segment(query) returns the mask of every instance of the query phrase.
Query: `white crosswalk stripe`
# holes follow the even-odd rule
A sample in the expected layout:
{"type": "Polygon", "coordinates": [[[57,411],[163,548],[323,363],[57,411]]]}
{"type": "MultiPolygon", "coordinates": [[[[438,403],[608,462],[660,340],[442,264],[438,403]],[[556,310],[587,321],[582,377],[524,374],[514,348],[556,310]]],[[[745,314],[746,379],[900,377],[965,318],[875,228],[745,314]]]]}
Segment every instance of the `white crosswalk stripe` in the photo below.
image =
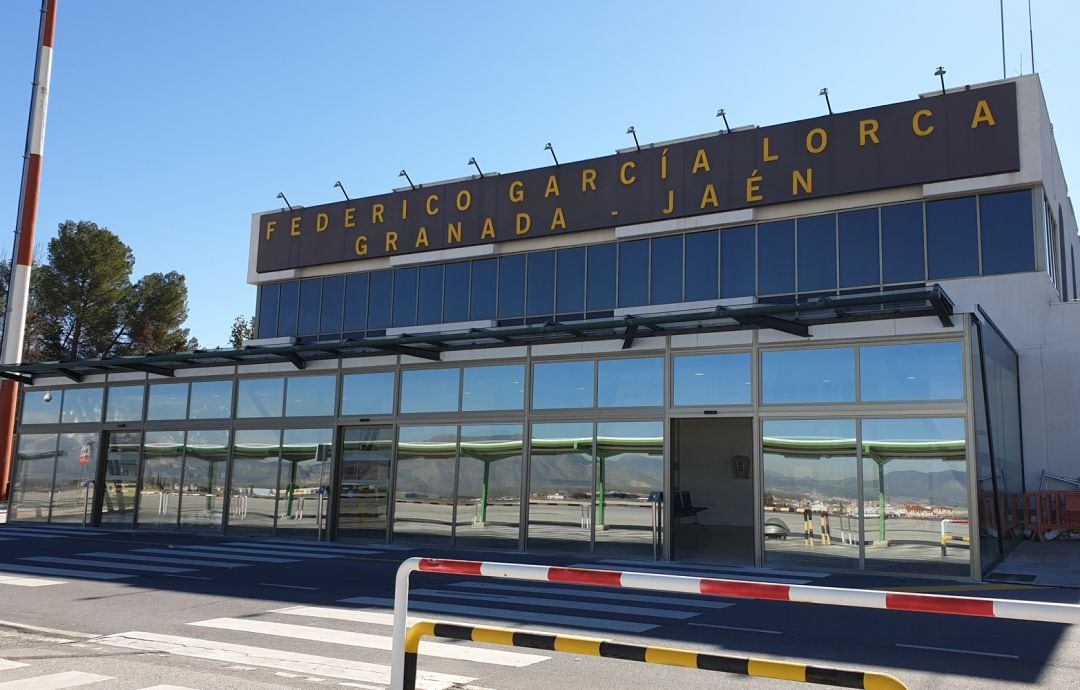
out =
{"type": "Polygon", "coordinates": [[[44,532],[37,530],[7,527],[2,529],[1,533],[6,536],[20,538],[26,538],[31,537],[35,538],[50,539],[62,538],[69,535],[65,534],[44,532]]]}
{"type": "Polygon", "coordinates": [[[194,557],[212,559],[216,558],[228,561],[242,561],[260,563],[280,564],[297,562],[297,559],[254,556],[245,556],[233,553],[223,553],[206,550],[202,547],[177,547],[172,549],[152,548],[135,549],[138,553],[146,553],[194,557]]]}
{"type": "Polygon", "coordinates": [[[0,576],[7,572],[25,573],[87,579],[110,580],[134,577],[133,575],[127,574],[114,573],[35,566],[7,563],[0,563],[0,576]]]}
{"type": "Polygon", "coordinates": [[[256,542],[245,543],[241,542],[227,542],[221,545],[251,549],[261,549],[276,552],[290,552],[296,554],[330,554],[338,556],[363,555],[373,555],[383,553],[379,548],[354,548],[348,547],[344,548],[334,547],[329,544],[317,546],[311,546],[304,544],[256,542]]]}
{"type": "Polygon", "coordinates": [[[0,585],[8,585],[30,587],[38,587],[62,584],[66,584],[66,581],[29,576],[10,576],[0,574],[0,585]]]}
{"type": "Polygon", "coordinates": [[[783,577],[779,571],[774,575],[763,575],[751,574],[745,571],[734,571],[703,568],[689,564],[671,564],[664,562],[636,562],[632,565],[615,568],[616,564],[602,562],[575,563],[568,567],[587,569],[616,570],[624,570],[632,572],[678,575],[724,579],[734,579],[753,582],[765,582],[779,584],[809,584],[811,579],[783,577]]]}
{"type": "Polygon", "coordinates": [[[412,551],[417,547],[395,544],[368,543],[330,542],[307,542],[253,539],[252,542],[265,546],[278,546],[292,548],[327,549],[346,551],[357,551],[372,550],[377,552],[390,551],[412,551]]]}
{"type": "Polygon", "coordinates": [[[40,676],[19,680],[0,682],[0,690],[61,690],[65,688],[69,688],[115,680],[113,677],[90,673],[69,671],[40,676]]]}
{"type": "Polygon", "coordinates": [[[19,560],[68,565],[92,566],[140,572],[163,573],[180,573],[191,572],[191,568],[181,568],[128,563],[114,563],[84,558],[48,557],[42,556],[20,558],[19,560]]]}
{"type": "Polygon", "coordinates": [[[485,582],[459,582],[450,586],[458,588],[481,589],[488,591],[520,592],[541,594],[547,597],[586,597],[602,600],[616,600],[626,602],[638,602],[671,606],[678,606],[714,610],[720,610],[731,607],[732,603],[710,600],[700,597],[693,599],[674,596],[633,594],[633,590],[605,591],[597,591],[584,588],[552,586],[511,585],[485,582]]]}
{"type": "Polygon", "coordinates": [[[279,557],[297,557],[319,559],[332,559],[341,557],[342,554],[330,554],[319,552],[312,552],[293,550],[285,551],[284,549],[256,548],[245,546],[236,547],[203,545],[196,547],[201,550],[248,555],[279,557]]]}
{"type": "Polygon", "coordinates": [[[9,670],[28,666],[28,664],[9,660],[0,658],[0,670],[9,670]]]}
{"type": "Polygon", "coordinates": [[[673,561],[649,562],[615,559],[604,559],[593,564],[594,567],[607,566],[624,566],[630,569],[635,569],[641,567],[658,567],[676,571],[683,570],[697,574],[724,573],[741,573],[758,574],[766,576],[773,575],[778,577],[818,579],[828,577],[829,573],[810,571],[799,571],[742,565],[721,565],[703,564],[673,561]]]}
{"type": "Polygon", "coordinates": [[[547,597],[500,595],[488,593],[459,592],[431,589],[417,589],[410,593],[410,597],[430,597],[455,600],[476,600],[479,596],[486,602],[542,607],[546,609],[567,609],[581,611],[590,611],[668,619],[684,620],[699,615],[695,612],[619,605],[608,602],[591,602],[579,600],[569,601],[560,601],[547,597]]]}
{"type": "Polygon", "coordinates": [[[202,558],[175,558],[125,552],[114,553],[110,552],[85,552],[77,555],[82,556],[97,558],[129,560],[170,565],[188,565],[201,567],[224,568],[230,569],[251,566],[247,563],[215,561],[208,561],[202,558]]]}

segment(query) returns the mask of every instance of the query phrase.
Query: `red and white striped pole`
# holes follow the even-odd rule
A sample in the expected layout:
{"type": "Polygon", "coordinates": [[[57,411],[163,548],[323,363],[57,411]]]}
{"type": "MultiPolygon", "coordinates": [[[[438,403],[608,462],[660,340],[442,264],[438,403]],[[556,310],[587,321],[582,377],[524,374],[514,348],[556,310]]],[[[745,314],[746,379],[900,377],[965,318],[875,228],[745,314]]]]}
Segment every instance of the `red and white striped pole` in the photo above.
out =
{"type": "MultiPolygon", "coordinates": [[[[38,47],[33,84],[13,253],[2,344],[0,348],[0,360],[4,365],[21,363],[24,340],[40,182],[55,28],[56,0],[42,0],[38,47]]],[[[0,499],[7,498],[14,449],[13,440],[19,385],[15,380],[3,379],[0,383],[0,499]]]]}

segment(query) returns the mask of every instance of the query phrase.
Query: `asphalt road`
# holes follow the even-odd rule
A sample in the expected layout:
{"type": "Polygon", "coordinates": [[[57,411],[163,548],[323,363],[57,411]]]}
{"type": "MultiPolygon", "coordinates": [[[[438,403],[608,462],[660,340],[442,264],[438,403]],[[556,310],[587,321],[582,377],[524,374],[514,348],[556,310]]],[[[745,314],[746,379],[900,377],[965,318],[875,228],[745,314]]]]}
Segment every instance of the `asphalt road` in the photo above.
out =
{"type": "MultiPolygon", "coordinates": [[[[0,689],[85,687],[117,689],[383,687],[388,683],[390,616],[394,572],[401,559],[414,555],[572,564],[583,560],[400,547],[320,544],[172,534],[65,530],[4,524],[0,528],[0,689]]],[[[1080,633],[1062,625],[843,608],[436,575],[414,575],[411,615],[593,637],[894,674],[912,688],[1074,688],[1080,661],[1080,633]]],[[[795,687],[786,682],[576,655],[446,640],[422,649],[419,664],[424,688],[637,688],[795,687]]],[[[593,561],[585,565],[733,578],[1071,602],[1080,602],[1080,591],[790,571],[593,561]]]]}

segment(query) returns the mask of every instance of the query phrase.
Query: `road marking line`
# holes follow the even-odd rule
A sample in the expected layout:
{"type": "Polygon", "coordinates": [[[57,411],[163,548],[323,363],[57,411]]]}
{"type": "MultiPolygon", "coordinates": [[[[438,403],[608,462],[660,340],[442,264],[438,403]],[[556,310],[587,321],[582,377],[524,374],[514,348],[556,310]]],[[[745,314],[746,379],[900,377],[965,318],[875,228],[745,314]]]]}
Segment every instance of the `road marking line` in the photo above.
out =
{"type": "Polygon", "coordinates": [[[177,573],[190,572],[191,568],[182,568],[122,563],[110,563],[88,559],[57,557],[36,556],[19,558],[18,560],[69,565],[92,566],[125,570],[162,573],[177,573]]]}
{"type": "Polygon", "coordinates": [[[9,660],[0,658],[0,670],[8,670],[28,666],[28,664],[9,660]]]}
{"type": "Polygon", "coordinates": [[[899,643],[894,643],[897,647],[945,652],[950,653],[957,653],[982,656],[1011,659],[1017,659],[1021,658],[1017,655],[969,650],[909,644],[899,643]]]}
{"type": "MultiPolygon", "coordinates": [[[[410,604],[410,609],[471,616],[483,621],[496,619],[554,624],[570,627],[638,633],[654,629],[658,625],[623,621],[515,610],[441,603],[413,600],[410,604]]],[[[393,607],[393,599],[374,597],[354,597],[338,600],[343,603],[353,603],[371,606],[382,606],[388,608],[393,607]]]]}
{"type": "MultiPolygon", "coordinates": [[[[720,579],[733,579],[743,581],[782,584],[808,584],[811,580],[758,575],[749,575],[742,573],[725,573],[718,572],[701,576],[720,579]]],[[[651,564],[646,565],[636,565],[627,568],[627,572],[652,573],[671,575],[686,575],[687,573],[680,571],[676,572],[651,564]]],[[[573,568],[596,569],[609,569],[594,563],[580,563],[569,566],[573,568]]],[[[694,573],[700,575],[702,573],[694,573]]]]}
{"type": "Polygon", "coordinates": [[[198,580],[203,581],[207,581],[212,580],[212,578],[204,576],[178,575],[180,574],[166,574],[165,577],[170,577],[184,579],[198,580]]]}
{"type": "Polygon", "coordinates": [[[226,554],[205,550],[201,547],[178,547],[174,549],[145,548],[135,550],[142,553],[149,553],[165,555],[174,554],[180,556],[197,557],[210,559],[215,558],[225,561],[236,561],[284,564],[297,562],[297,559],[286,559],[255,556],[241,556],[230,553],[226,554]]]}
{"type": "MultiPolygon", "coordinates": [[[[366,610],[322,607],[297,606],[271,610],[270,613],[322,618],[386,626],[393,626],[393,613],[366,610]]],[[[417,622],[424,619],[409,616],[406,624],[411,627],[417,622]]],[[[448,622],[468,622],[449,619],[439,619],[448,622]]]]}
{"type": "MultiPolygon", "coordinates": [[[[390,683],[390,667],[385,665],[244,645],[138,631],[132,631],[96,638],[95,643],[116,647],[166,653],[181,656],[214,660],[222,662],[252,665],[279,670],[385,685],[390,683]]],[[[475,678],[454,675],[419,671],[417,687],[426,690],[447,690],[454,685],[471,683],[475,678]]]]}
{"type": "Polygon", "coordinates": [[[23,632],[27,631],[35,633],[43,633],[49,635],[71,638],[90,639],[98,637],[96,634],[91,634],[75,631],[63,630],[46,627],[28,625],[10,621],[0,620],[0,626],[14,629],[23,632]]]}
{"type": "Polygon", "coordinates": [[[156,556],[131,553],[88,552],[77,554],[81,556],[87,556],[97,558],[103,558],[127,560],[155,563],[178,565],[189,565],[202,567],[231,568],[248,567],[250,564],[243,563],[212,561],[206,561],[201,559],[167,558],[156,556]]]}
{"type": "Polygon", "coordinates": [[[0,533],[13,535],[17,538],[38,537],[36,538],[53,539],[62,538],[69,535],[63,534],[44,534],[37,531],[19,528],[3,528],[0,533]]]}
{"type": "Polygon", "coordinates": [[[653,565],[674,569],[681,569],[704,572],[746,572],[783,577],[806,578],[822,578],[829,577],[829,573],[806,571],[796,571],[766,568],[761,568],[753,566],[697,564],[693,563],[664,561],[660,562],[649,562],[615,559],[604,559],[598,563],[628,566],[653,565]]]}
{"type": "Polygon", "coordinates": [[[286,551],[282,549],[265,549],[245,546],[237,547],[216,546],[210,545],[194,545],[184,548],[196,548],[200,550],[219,552],[230,554],[234,553],[239,554],[248,554],[268,556],[304,557],[318,559],[332,559],[341,557],[337,554],[309,553],[305,551],[296,551],[294,550],[286,551]]]}
{"type": "Polygon", "coordinates": [[[690,626],[702,627],[729,630],[751,632],[767,634],[773,634],[778,635],[783,634],[782,631],[766,629],[761,629],[745,627],[720,625],[716,624],[696,623],[689,623],[690,626]]]}
{"type": "Polygon", "coordinates": [[[66,584],[66,581],[34,577],[6,576],[0,576],[0,584],[7,584],[16,586],[33,587],[45,586],[62,584],[66,584]]]}
{"type": "Polygon", "coordinates": [[[165,685],[158,685],[146,687],[140,690],[197,690],[186,686],[165,685]]]}
{"type": "Polygon", "coordinates": [[[0,689],[7,690],[59,690],[67,688],[114,680],[114,677],[82,672],[62,672],[33,678],[4,682],[0,682],[0,689]]]}
{"type": "Polygon", "coordinates": [[[110,580],[135,577],[129,574],[109,573],[34,566],[5,563],[0,563],[0,573],[7,572],[19,572],[32,574],[53,575],[90,579],[110,580]]]}
{"type": "Polygon", "coordinates": [[[338,542],[318,542],[318,546],[290,542],[253,540],[253,542],[269,546],[277,546],[290,548],[331,549],[346,551],[355,550],[372,549],[378,552],[385,551],[413,551],[416,547],[393,544],[353,544],[338,542]]]}
{"type": "Polygon", "coordinates": [[[313,591],[317,591],[318,587],[302,586],[285,584],[275,583],[260,582],[259,585],[271,587],[285,588],[292,589],[313,591]]]}
{"type": "Polygon", "coordinates": [[[102,530],[80,527],[70,527],[53,524],[46,525],[42,524],[38,525],[18,522],[14,522],[11,527],[0,527],[0,530],[9,529],[15,529],[42,532],[82,534],[90,534],[99,535],[108,533],[102,530]]]}
{"type": "MultiPolygon", "coordinates": [[[[217,618],[188,624],[196,626],[253,633],[387,651],[392,650],[392,638],[387,636],[316,627],[247,619],[217,618]]],[[[522,667],[546,660],[551,657],[525,653],[504,651],[446,643],[421,641],[419,654],[427,656],[515,667],[522,667]]]]}
{"type": "Polygon", "coordinates": [[[488,591],[493,590],[526,592],[544,594],[548,596],[566,596],[589,597],[599,599],[610,599],[624,601],[634,601],[697,608],[704,608],[720,610],[732,607],[734,603],[711,601],[695,601],[690,599],[667,596],[639,595],[620,592],[605,592],[576,587],[554,586],[545,587],[535,586],[498,584],[485,582],[461,582],[450,585],[454,587],[477,589],[488,591]]]}
{"type": "Polygon", "coordinates": [[[329,547],[320,547],[301,545],[293,545],[262,543],[227,542],[222,546],[233,546],[243,548],[252,548],[267,549],[277,551],[288,551],[308,553],[307,552],[333,554],[338,556],[357,555],[370,555],[381,554],[381,551],[365,549],[339,548],[329,547]]]}
{"type": "Polygon", "coordinates": [[[616,613],[645,617],[683,620],[699,616],[699,612],[629,606],[599,602],[577,601],[561,601],[543,597],[520,596],[465,592],[454,592],[432,589],[416,589],[411,592],[412,596],[434,597],[470,601],[480,604],[487,602],[493,602],[559,609],[568,609],[582,611],[594,611],[616,613]]]}

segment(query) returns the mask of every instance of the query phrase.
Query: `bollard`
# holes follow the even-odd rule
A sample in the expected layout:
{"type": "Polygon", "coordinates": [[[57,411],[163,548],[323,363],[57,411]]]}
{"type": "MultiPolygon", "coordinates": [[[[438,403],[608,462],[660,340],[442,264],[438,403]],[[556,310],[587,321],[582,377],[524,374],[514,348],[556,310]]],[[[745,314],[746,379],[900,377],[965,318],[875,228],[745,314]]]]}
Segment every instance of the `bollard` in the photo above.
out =
{"type": "Polygon", "coordinates": [[[812,518],[814,517],[811,509],[804,509],[803,513],[804,521],[804,545],[810,547],[814,547],[814,534],[812,518]]]}
{"type": "Polygon", "coordinates": [[[831,536],[829,518],[829,513],[826,511],[820,514],[819,518],[822,534],[822,541],[823,545],[831,545],[831,536]]]}

